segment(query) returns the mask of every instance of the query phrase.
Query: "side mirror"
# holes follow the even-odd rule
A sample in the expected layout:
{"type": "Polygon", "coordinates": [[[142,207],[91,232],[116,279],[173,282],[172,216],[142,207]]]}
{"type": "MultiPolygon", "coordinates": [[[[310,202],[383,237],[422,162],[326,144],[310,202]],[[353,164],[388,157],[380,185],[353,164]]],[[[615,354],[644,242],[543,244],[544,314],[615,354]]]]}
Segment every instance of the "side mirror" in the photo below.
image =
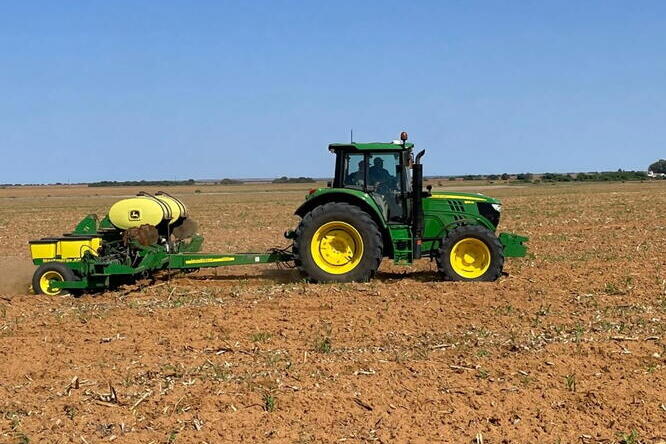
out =
{"type": "Polygon", "coordinates": [[[429,183],[426,187],[427,191],[430,192],[431,192],[432,188],[432,185],[430,184],[429,183]]]}

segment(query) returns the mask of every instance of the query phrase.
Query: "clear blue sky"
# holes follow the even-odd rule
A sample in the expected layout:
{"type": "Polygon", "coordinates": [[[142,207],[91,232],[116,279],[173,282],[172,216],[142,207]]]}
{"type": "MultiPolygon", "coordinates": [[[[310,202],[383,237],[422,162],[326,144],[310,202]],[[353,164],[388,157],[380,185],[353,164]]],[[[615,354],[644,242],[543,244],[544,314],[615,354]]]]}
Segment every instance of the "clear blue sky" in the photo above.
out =
{"type": "Polygon", "coordinates": [[[2,2],[0,11],[0,182],[34,183],[102,180],[298,176],[330,176],[334,161],[326,149],[328,142],[347,141],[352,127],[357,141],[391,140],[406,129],[417,146],[427,148],[425,175],[446,174],[641,169],[666,154],[666,1],[329,1],[97,1],[2,2]]]}

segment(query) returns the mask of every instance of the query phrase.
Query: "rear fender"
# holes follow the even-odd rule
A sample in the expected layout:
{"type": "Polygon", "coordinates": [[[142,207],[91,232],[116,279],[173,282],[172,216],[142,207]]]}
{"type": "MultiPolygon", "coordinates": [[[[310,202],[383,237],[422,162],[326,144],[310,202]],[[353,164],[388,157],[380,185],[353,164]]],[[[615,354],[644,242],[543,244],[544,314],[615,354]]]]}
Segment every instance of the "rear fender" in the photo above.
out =
{"type": "Polygon", "coordinates": [[[343,202],[357,206],[365,211],[375,222],[382,233],[383,243],[383,251],[385,256],[393,257],[393,247],[388,228],[380,209],[371,197],[365,193],[357,190],[337,189],[321,188],[312,193],[303,204],[296,209],[295,214],[302,218],[309,212],[319,206],[331,202],[343,202]]]}

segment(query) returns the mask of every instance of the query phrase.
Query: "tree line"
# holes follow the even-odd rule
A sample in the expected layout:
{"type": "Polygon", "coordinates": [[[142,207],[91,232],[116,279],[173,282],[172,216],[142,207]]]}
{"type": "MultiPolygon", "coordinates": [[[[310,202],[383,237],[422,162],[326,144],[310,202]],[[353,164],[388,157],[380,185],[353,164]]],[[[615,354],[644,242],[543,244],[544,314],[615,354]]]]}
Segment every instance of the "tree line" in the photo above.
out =
{"type": "Polygon", "coordinates": [[[107,187],[130,186],[168,186],[189,185],[193,185],[196,183],[194,179],[190,179],[186,180],[161,180],[149,181],[145,180],[135,181],[104,181],[92,182],[87,184],[88,187],[107,187]]]}
{"type": "Polygon", "coordinates": [[[486,180],[495,181],[499,180],[506,181],[531,183],[546,182],[589,182],[598,181],[602,182],[607,181],[634,181],[647,180],[648,177],[646,171],[631,171],[617,170],[619,171],[599,172],[563,173],[552,173],[548,172],[543,174],[521,173],[511,175],[507,173],[501,174],[449,176],[448,181],[463,180],[486,180]]]}
{"type": "Polygon", "coordinates": [[[291,178],[286,176],[282,176],[273,180],[272,183],[280,184],[281,183],[312,183],[316,182],[313,178],[307,177],[297,177],[291,178]]]}

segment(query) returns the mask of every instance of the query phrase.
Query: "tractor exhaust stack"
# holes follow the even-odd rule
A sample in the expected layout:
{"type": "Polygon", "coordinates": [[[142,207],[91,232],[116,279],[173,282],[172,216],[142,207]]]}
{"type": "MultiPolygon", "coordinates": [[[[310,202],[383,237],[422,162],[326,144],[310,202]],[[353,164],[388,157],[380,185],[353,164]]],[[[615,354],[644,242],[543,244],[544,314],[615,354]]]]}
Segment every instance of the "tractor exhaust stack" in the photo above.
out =
{"type": "Polygon", "coordinates": [[[423,217],[422,198],[423,176],[423,167],[420,161],[426,150],[422,150],[416,155],[414,164],[412,168],[412,183],[413,203],[412,207],[413,245],[413,259],[417,259],[421,258],[421,248],[423,233],[423,217]]]}

